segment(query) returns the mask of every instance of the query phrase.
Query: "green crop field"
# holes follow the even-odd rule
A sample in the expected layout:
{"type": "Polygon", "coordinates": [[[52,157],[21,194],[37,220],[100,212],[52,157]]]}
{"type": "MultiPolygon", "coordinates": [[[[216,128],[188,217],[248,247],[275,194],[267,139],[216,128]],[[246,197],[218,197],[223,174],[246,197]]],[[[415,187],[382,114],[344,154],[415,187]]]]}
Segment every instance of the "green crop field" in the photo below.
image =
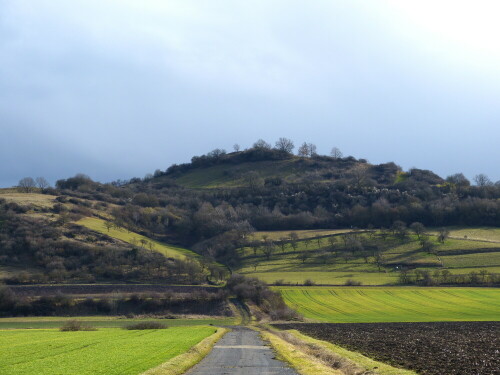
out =
{"type": "Polygon", "coordinates": [[[131,331],[119,329],[102,329],[97,331],[61,332],[57,330],[8,330],[0,331],[0,374],[5,375],[112,375],[137,375],[170,359],[185,352],[193,346],[216,331],[215,327],[201,326],[193,327],[175,327],[163,330],[153,330],[131,331]]]}
{"type": "Polygon", "coordinates": [[[287,304],[307,318],[322,322],[344,323],[393,322],[461,321],[500,321],[500,289],[490,288],[452,288],[436,287],[428,288],[406,287],[276,287],[282,294],[287,304]]]}
{"type": "Polygon", "coordinates": [[[78,221],[77,224],[84,226],[90,229],[104,234],[116,239],[129,243],[134,243],[134,241],[140,244],[141,239],[154,244],[153,250],[161,253],[168,257],[183,259],[187,257],[198,257],[198,255],[190,250],[175,246],[162,243],[143,236],[137,233],[128,231],[126,229],[113,227],[108,230],[104,224],[105,220],[91,217],[87,217],[78,221]]]}
{"type": "MultiPolygon", "coordinates": [[[[330,285],[343,285],[349,280],[360,282],[364,285],[386,285],[398,283],[401,267],[431,271],[447,269],[453,274],[461,274],[484,271],[491,273],[498,273],[500,266],[500,243],[467,239],[449,238],[442,243],[438,242],[436,236],[432,235],[428,237],[433,246],[432,252],[424,251],[416,235],[409,235],[404,241],[389,235],[384,239],[376,233],[361,232],[351,233],[342,230],[322,231],[293,231],[300,236],[294,248],[289,240],[282,246],[279,238],[288,237],[290,231],[260,232],[254,233],[254,238],[261,239],[264,234],[268,240],[274,241],[274,249],[268,257],[265,253],[263,240],[257,247],[248,247],[240,249],[241,265],[235,270],[239,273],[259,278],[268,283],[282,282],[302,285],[307,278],[317,284],[330,285]],[[358,254],[354,253],[345,242],[345,236],[355,236],[362,249],[358,254]],[[381,260],[378,265],[374,254],[374,248],[381,252],[381,260]],[[335,243],[333,250],[329,238],[334,239],[335,243]]],[[[487,228],[482,228],[481,233],[486,237],[487,228]]],[[[497,228],[491,228],[493,238],[497,228]]]]}
{"type": "Polygon", "coordinates": [[[198,318],[159,319],[149,318],[125,318],[118,316],[84,316],[82,317],[22,317],[0,318],[0,330],[7,329],[38,329],[59,328],[68,320],[76,319],[97,328],[120,328],[130,324],[141,322],[150,321],[160,322],[171,327],[182,326],[215,325],[231,325],[235,324],[235,318],[216,317],[198,318]]]}

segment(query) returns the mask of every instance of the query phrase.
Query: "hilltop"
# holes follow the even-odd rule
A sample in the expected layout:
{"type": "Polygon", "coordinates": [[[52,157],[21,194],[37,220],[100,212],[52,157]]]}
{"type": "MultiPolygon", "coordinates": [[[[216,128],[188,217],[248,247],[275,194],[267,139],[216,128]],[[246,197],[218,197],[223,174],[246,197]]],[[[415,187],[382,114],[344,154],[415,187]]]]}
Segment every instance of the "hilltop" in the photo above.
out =
{"type": "Polygon", "coordinates": [[[379,272],[392,272],[397,269],[441,268],[461,263],[466,267],[488,267],[487,272],[497,272],[498,245],[482,238],[477,241],[450,238],[446,246],[437,241],[440,228],[454,226],[464,231],[477,227],[500,228],[500,187],[481,175],[473,186],[461,173],[444,178],[430,171],[415,168],[405,171],[395,163],[371,164],[367,160],[341,156],[338,152],[332,156],[318,155],[311,144],[302,145],[299,155],[292,154],[290,149],[272,147],[260,141],[250,149],[228,153],[219,149],[192,158],[190,163],[175,165],[145,177],[103,184],[81,175],[59,180],[55,187],[30,185],[30,179],[24,179],[18,189],[5,189],[0,192],[0,270],[4,276],[26,281],[30,277],[18,277],[20,269],[43,276],[41,280],[64,279],[89,280],[164,281],[180,283],[220,282],[231,270],[256,275],[270,282],[282,279],[293,282],[303,282],[302,271],[315,272],[317,281],[330,283],[335,271],[341,283],[354,275],[368,283],[383,283],[398,280],[398,273],[381,276],[379,272]],[[345,263],[327,258],[327,238],[352,231],[362,233],[343,243],[335,255],[345,263]],[[290,251],[291,231],[304,241],[306,236],[316,239],[317,246],[290,251]],[[412,224],[426,228],[427,243],[420,243],[420,239],[403,234],[412,224]],[[437,255],[428,248],[433,247],[449,253],[437,255]],[[264,239],[253,234],[271,230],[264,239]],[[280,243],[284,246],[283,256],[277,257],[280,243]],[[273,246],[271,257],[263,254],[273,246]],[[311,250],[309,256],[302,250],[311,250]],[[296,272],[283,275],[279,272],[296,272]]]}

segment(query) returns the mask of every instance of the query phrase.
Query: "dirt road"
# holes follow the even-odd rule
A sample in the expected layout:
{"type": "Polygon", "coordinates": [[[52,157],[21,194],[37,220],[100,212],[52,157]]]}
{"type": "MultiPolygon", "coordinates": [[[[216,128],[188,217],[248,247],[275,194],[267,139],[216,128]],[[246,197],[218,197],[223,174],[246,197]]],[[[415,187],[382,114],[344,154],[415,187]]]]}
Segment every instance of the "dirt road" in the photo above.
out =
{"type": "Polygon", "coordinates": [[[287,366],[284,362],[274,359],[274,353],[263,341],[259,336],[258,332],[252,330],[244,327],[234,327],[232,331],[226,334],[214,347],[211,353],[205,357],[202,361],[185,374],[188,375],[295,375],[299,375],[294,370],[287,366]]]}

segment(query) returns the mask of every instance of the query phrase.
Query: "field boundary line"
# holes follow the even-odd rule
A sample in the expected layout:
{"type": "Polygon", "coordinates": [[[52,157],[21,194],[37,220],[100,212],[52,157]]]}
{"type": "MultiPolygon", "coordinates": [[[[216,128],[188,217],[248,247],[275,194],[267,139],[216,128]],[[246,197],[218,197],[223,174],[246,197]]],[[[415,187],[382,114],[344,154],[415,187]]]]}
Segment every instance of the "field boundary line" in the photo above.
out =
{"type": "Polygon", "coordinates": [[[216,332],[203,340],[191,348],[185,353],[179,355],[156,367],[150,369],[139,375],[180,375],[184,373],[203,359],[208,354],[209,354],[213,347],[230,329],[224,328],[217,328],[216,332]]]}

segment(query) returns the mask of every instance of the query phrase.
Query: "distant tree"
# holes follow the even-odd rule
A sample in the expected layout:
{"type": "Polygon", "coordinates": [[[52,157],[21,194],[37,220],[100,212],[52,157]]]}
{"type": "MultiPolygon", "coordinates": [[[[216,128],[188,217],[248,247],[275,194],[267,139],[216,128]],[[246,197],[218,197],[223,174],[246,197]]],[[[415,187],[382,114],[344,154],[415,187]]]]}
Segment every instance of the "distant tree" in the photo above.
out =
{"type": "Polygon", "coordinates": [[[443,228],[439,230],[438,235],[438,241],[442,243],[444,243],[449,236],[450,233],[448,229],[444,228],[443,228]]]}
{"type": "Polygon", "coordinates": [[[254,267],[254,271],[256,271],[257,267],[259,266],[259,262],[255,260],[256,261],[252,262],[252,266],[254,267]]]}
{"type": "Polygon", "coordinates": [[[150,250],[151,251],[155,250],[155,246],[154,242],[150,241],[149,240],[148,246],[150,250]]]}
{"type": "Polygon", "coordinates": [[[410,229],[417,235],[418,239],[420,239],[420,236],[425,233],[425,228],[423,224],[419,222],[415,222],[410,225],[410,229]]]}
{"type": "Polygon", "coordinates": [[[298,156],[305,157],[311,157],[315,155],[316,155],[316,145],[309,143],[304,142],[299,148],[298,151],[298,156]]]}
{"type": "Polygon", "coordinates": [[[280,151],[290,154],[292,153],[295,146],[294,145],[293,141],[287,138],[284,138],[282,137],[278,139],[275,144],[275,148],[280,151]]]}
{"type": "Polygon", "coordinates": [[[236,144],[233,145],[233,149],[235,152],[239,152],[240,150],[240,145],[236,143],[236,144]]]}
{"type": "Polygon", "coordinates": [[[286,248],[287,238],[285,237],[280,237],[280,241],[279,244],[281,248],[282,252],[283,253],[284,253],[286,248]]]}
{"type": "Polygon", "coordinates": [[[114,226],[113,222],[109,221],[104,221],[104,225],[103,223],[104,226],[107,230],[109,232],[111,228],[115,227],[114,226]]]}
{"type": "Polygon", "coordinates": [[[31,177],[25,177],[19,181],[18,186],[20,190],[26,193],[30,193],[33,192],[36,186],[36,184],[35,180],[31,177]]]}
{"type": "Polygon", "coordinates": [[[260,139],[253,144],[253,148],[258,149],[264,149],[269,150],[272,148],[271,145],[262,139],[260,139]]]}
{"type": "Polygon", "coordinates": [[[227,153],[226,150],[217,148],[208,153],[207,156],[214,159],[218,159],[219,158],[227,153]]]}
{"type": "Polygon", "coordinates": [[[315,240],[317,241],[318,248],[321,247],[322,243],[322,239],[323,238],[319,237],[315,240]]]}
{"type": "Polygon", "coordinates": [[[306,250],[311,243],[311,239],[308,238],[303,241],[306,248],[306,250]]]}
{"type": "Polygon", "coordinates": [[[304,264],[307,259],[308,259],[310,255],[308,251],[304,251],[302,252],[298,255],[298,259],[300,259],[304,264]]]}
{"type": "Polygon", "coordinates": [[[142,238],[141,238],[139,242],[140,242],[143,248],[146,248],[146,246],[148,242],[146,239],[142,238]]]}
{"type": "Polygon", "coordinates": [[[50,187],[50,183],[43,177],[37,177],[35,180],[37,187],[41,189],[43,191],[49,187],[50,187]]]}
{"type": "Polygon", "coordinates": [[[269,260],[271,256],[274,251],[275,246],[274,242],[270,240],[266,240],[263,246],[262,247],[263,254],[265,255],[267,260],[269,260]]]}
{"type": "Polygon", "coordinates": [[[426,237],[422,237],[419,242],[423,251],[426,252],[430,254],[432,254],[434,250],[434,244],[426,237]]]}
{"type": "Polygon", "coordinates": [[[149,173],[148,173],[144,176],[143,181],[148,181],[152,179],[154,177],[153,174],[149,173]]]}
{"type": "Polygon", "coordinates": [[[296,248],[297,250],[298,245],[298,241],[299,237],[296,232],[290,232],[288,237],[289,237],[291,245],[295,252],[296,248]]]}
{"type": "Polygon", "coordinates": [[[328,236],[329,248],[330,252],[332,253],[336,252],[337,242],[336,238],[334,236],[330,236],[329,238],[328,236]]]}
{"type": "Polygon", "coordinates": [[[380,228],[379,234],[380,238],[385,241],[389,235],[390,234],[388,230],[387,229],[382,227],[383,228],[380,228]]]}
{"type": "Polygon", "coordinates": [[[461,173],[457,173],[452,175],[451,175],[446,178],[446,181],[456,186],[463,187],[470,186],[470,181],[461,173]]]}
{"type": "Polygon", "coordinates": [[[339,159],[343,157],[343,155],[341,151],[337,147],[333,147],[330,153],[330,156],[335,159],[339,159]]]}
{"type": "Polygon", "coordinates": [[[400,220],[398,220],[393,223],[392,229],[394,236],[395,236],[402,240],[405,239],[408,233],[408,231],[406,225],[407,224],[400,220]]]}
{"type": "Polygon", "coordinates": [[[487,175],[483,174],[479,174],[474,177],[474,181],[476,182],[476,185],[481,187],[490,186],[494,184],[492,182],[487,175]]]}
{"type": "Polygon", "coordinates": [[[379,271],[380,271],[382,266],[383,266],[384,262],[384,258],[381,252],[379,251],[377,252],[376,252],[374,261],[377,266],[379,271]]]}

